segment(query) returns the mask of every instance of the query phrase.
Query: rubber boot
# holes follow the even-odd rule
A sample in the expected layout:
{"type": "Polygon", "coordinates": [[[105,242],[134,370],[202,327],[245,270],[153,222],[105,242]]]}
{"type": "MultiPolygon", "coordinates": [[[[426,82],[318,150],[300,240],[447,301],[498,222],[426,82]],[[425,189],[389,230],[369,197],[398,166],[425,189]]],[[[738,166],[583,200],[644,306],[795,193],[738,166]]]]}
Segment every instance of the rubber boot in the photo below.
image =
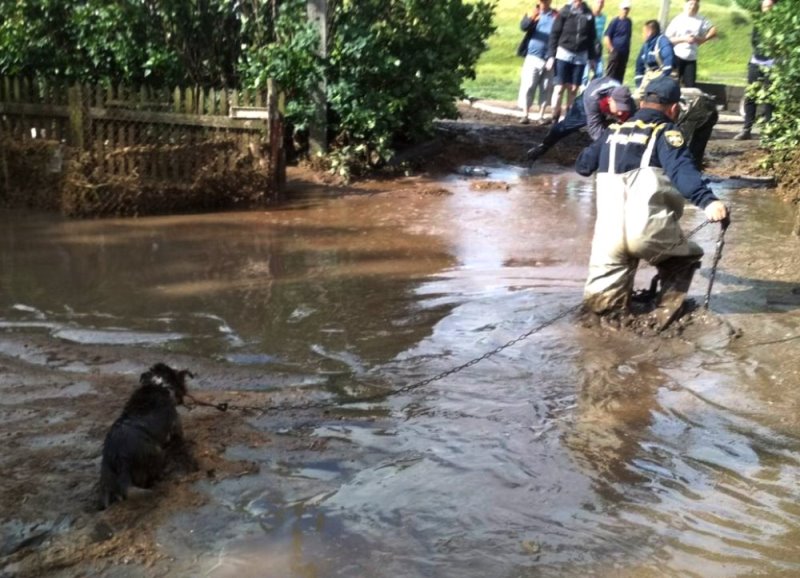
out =
{"type": "Polygon", "coordinates": [[[544,144],[540,144],[528,150],[526,154],[527,160],[531,163],[533,163],[547,151],[547,149],[544,144]]]}
{"type": "Polygon", "coordinates": [[[699,267],[700,263],[694,259],[680,258],[671,258],[658,265],[657,269],[661,284],[661,290],[654,314],[656,318],[658,330],[662,331],[672,323],[681,314],[685,300],[689,290],[694,273],[699,267]]]}

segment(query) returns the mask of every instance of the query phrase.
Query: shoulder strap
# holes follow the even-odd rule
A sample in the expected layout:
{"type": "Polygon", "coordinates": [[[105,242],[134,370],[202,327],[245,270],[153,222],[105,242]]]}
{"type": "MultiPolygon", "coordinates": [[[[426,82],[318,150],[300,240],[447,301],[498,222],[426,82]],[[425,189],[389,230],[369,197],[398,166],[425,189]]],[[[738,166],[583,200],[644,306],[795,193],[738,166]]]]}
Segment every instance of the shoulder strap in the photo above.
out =
{"type": "Polygon", "coordinates": [[[642,156],[640,164],[640,168],[644,168],[649,167],[658,137],[661,132],[665,127],[664,122],[655,127],[651,134],[645,151],[642,156]]]}
{"type": "Polygon", "coordinates": [[[663,67],[663,59],[660,53],[660,42],[664,35],[659,35],[656,39],[653,50],[654,55],[659,68],[663,67]]]}
{"type": "Polygon", "coordinates": [[[615,124],[609,127],[610,130],[614,131],[610,138],[609,158],[608,165],[608,174],[616,174],[615,162],[616,160],[616,153],[619,136],[620,131],[623,125],[615,124]]]}

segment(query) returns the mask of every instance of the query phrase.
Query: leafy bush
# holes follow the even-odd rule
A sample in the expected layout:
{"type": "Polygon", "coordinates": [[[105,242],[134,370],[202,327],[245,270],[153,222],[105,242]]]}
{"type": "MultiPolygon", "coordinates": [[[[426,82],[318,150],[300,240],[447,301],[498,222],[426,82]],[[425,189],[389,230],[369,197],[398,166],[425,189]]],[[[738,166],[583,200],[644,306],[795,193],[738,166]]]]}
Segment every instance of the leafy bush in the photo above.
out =
{"type": "Polygon", "coordinates": [[[493,28],[491,4],[481,1],[468,4],[461,0],[343,0],[333,3],[327,59],[314,58],[319,39],[305,22],[305,0],[293,0],[283,4],[276,25],[276,40],[246,50],[243,69],[245,82],[255,87],[262,87],[268,78],[274,78],[287,92],[287,116],[296,127],[305,128],[315,112],[311,98],[315,87],[324,76],[326,81],[330,128],[333,147],[331,158],[334,168],[344,177],[357,168],[381,163],[389,157],[393,148],[428,133],[435,118],[452,117],[456,114],[455,101],[462,93],[461,85],[464,78],[474,77],[475,65],[493,28]]]}
{"type": "Polygon", "coordinates": [[[492,30],[493,5],[487,0],[329,0],[329,31],[327,59],[318,56],[318,37],[306,20],[306,0],[55,0],[0,0],[0,75],[34,75],[62,80],[155,85],[159,86],[194,85],[260,88],[272,77],[286,93],[287,116],[296,128],[305,129],[316,110],[311,99],[322,78],[326,80],[330,132],[337,164],[345,174],[358,165],[375,165],[388,157],[393,147],[427,133],[436,117],[453,117],[463,79],[473,77],[476,63],[492,30]]]}
{"type": "Polygon", "coordinates": [[[200,84],[218,86],[234,86],[237,80],[236,68],[241,46],[239,15],[232,0],[120,0],[112,3],[107,0],[0,0],[0,74],[44,77],[72,81],[167,85],[200,84]]]}
{"type": "Polygon", "coordinates": [[[354,152],[365,162],[374,163],[389,156],[391,148],[406,140],[414,140],[428,132],[434,118],[456,116],[455,99],[462,94],[461,85],[464,78],[474,78],[475,64],[486,46],[486,40],[493,30],[491,5],[483,1],[467,4],[462,0],[344,0],[337,6],[333,25],[334,33],[328,68],[328,97],[338,128],[335,142],[340,146],[364,146],[354,152]]]}
{"type": "Polygon", "coordinates": [[[287,0],[282,5],[277,18],[272,23],[272,15],[256,2],[251,3],[250,10],[242,12],[243,36],[248,43],[244,45],[240,65],[243,86],[259,89],[266,88],[268,79],[273,79],[286,94],[286,115],[296,129],[304,130],[316,111],[311,96],[324,75],[323,62],[319,57],[319,35],[306,19],[306,0],[287,0]]]}
{"type": "Polygon", "coordinates": [[[772,120],[763,130],[762,137],[764,144],[774,151],[791,151],[800,146],[800,13],[792,2],[784,0],[775,5],[772,10],[758,18],[757,23],[767,53],[776,57],[776,62],[770,72],[770,84],[757,90],[756,99],[773,103],[774,109],[772,120]]]}

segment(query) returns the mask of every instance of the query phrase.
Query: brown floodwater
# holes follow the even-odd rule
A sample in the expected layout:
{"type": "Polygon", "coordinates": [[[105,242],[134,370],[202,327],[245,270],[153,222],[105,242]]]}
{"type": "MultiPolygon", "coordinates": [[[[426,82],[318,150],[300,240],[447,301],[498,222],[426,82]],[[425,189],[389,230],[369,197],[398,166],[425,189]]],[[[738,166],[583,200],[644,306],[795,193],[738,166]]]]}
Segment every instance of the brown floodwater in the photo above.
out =
{"type": "MultiPolygon", "coordinates": [[[[230,457],[259,462],[260,473],[197,486],[209,502],[173,517],[158,530],[157,542],[175,560],[176,575],[302,577],[750,576],[800,575],[800,329],[798,273],[772,265],[797,246],[790,236],[792,213],[766,192],[714,185],[736,212],[710,306],[716,314],[697,322],[679,339],[649,338],[585,328],[570,316],[478,364],[426,386],[302,425],[266,415],[251,420],[253,427],[275,436],[291,436],[302,426],[333,449],[278,460],[267,447],[229,447],[230,457]]],[[[225,383],[200,378],[203,389],[267,390],[285,386],[341,395],[376,387],[398,388],[476,358],[580,302],[593,223],[593,182],[544,164],[533,173],[509,166],[490,167],[485,182],[463,177],[371,183],[348,194],[310,196],[271,211],[116,220],[75,221],[24,212],[0,211],[0,355],[50,367],[63,362],[22,348],[10,337],[28,332],[62,343],[104,346],[105,360],[63,361],[65,372],[134,371],[108,360],[109,349],[147,348],[155,358],[179,355],[225,368],[225,383]]],[[[717,230],[706,226],[696,238],[708,253],[692,294],[702,302],[717,230]]],[[[701,213],[687,208],[685,230],[703,221],[701,213]]],[[[640,271],[642,285],[654,271],[640,271]]]]}

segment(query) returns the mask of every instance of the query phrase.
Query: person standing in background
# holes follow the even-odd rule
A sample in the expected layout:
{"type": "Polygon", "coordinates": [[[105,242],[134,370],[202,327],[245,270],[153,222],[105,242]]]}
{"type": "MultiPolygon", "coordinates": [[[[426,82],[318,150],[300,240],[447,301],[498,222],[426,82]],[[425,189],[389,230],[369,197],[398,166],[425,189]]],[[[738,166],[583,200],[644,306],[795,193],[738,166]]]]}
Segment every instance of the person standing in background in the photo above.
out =
{"type": "Polygon", "coordinates": [[[633,96],[637,100],[641,100],[643,92],[650,80],[664,76],[670,76],[673,69],[674,53],[673,47],[669,40],[661,32],[660,23],[656,20],[648,20],[643,27],[643,36],[644,40],[635,64],[635,85],[637,89],[633,96]]]}
{"type": "Polygon", "coordinates": [[[594,15],[585,2],[581,0],[572,0],[561,9],[555,21],[549,40],[546,67],[549,71],[555,69],[552,104],[553,110],[553,121],[558,122],[561,112],[562,95],[566,92],[567,98],[566,110],[570,107],[575,99],[576,92],[581,83],[583,71],[587,63],[594,67],[596,56],[596,29],[594,23],[594,15]]]}
{"type": "Polygon", "coordinates": [[[518,99],[518,106],[525,113],[520,123],[529,124],[529,112],[537,90],[539,107],[538,120],[542,122],[551,93],[552,73],[545,68],[549,37],[558,13],[551,8],[551,0],[540,0],[530,15],[525,14],[520,23],[521,30],[525,31],[528,39],[525,55],[525,59],[522,67],[518,99]]]}
{"type": "Polygon", "coordinates": [[[603,44],[602,40],[607,20],[607,16],[603,12],[605,0],[596,0],[595,10],[593,12],[595,21],[596,33],[596,44],[595,49],[597,58],[594,70],[590,70],[588,64],[584,71],[584,75],[582,79],[582,86],[588,85],[590,79],[590,75],[595,78],[603,76],[603,68],[602,54],[603,44]]]}
{"type": "Polygon", "coordinates": [[[678,80],[684,87],[691,88],[695,87],[697,70],[698,47],[716,36],[717,32],[716,27],[712,25],[710,21],[698,14],[700,4],[700,0],[686,0],[683,12],[675,17],[669,24],[665,33],[673,45],[675,56],[675,65],[678,75],[678,80]]]}
{"type": "Polygon", "coordinates": [[[605,74],[623,83],[630,52],[632,32],[632,22],[629,16],[631,8],[631,0],[623,0],[620,4],[620,14],[612,19],[602,38],[608,53],[605,74]]]}
{"type": "MultiPolygon", "coordinates": [[[[756,25],[754,25],[751,37],[752,55],[748,65],[747,81],[749,86],[755,83],[767,84],[769,80],[768,74],[770,68],[774,65],[774,61],[760,46],[760,35],[756,25]]],[[[743,129],[733,138],[737,140],[750,140],[757,110],[757,103],[746,91],[744,109],[744,122],[743,129]]],[[[772,116],[773,106],[769,103],[763,103],[764,111],[763,117],[765,122],[769,122],[772,116]]],[[[778,0],[762,0],[761,5],[762,14],[771,10],[778,0]]]]}

